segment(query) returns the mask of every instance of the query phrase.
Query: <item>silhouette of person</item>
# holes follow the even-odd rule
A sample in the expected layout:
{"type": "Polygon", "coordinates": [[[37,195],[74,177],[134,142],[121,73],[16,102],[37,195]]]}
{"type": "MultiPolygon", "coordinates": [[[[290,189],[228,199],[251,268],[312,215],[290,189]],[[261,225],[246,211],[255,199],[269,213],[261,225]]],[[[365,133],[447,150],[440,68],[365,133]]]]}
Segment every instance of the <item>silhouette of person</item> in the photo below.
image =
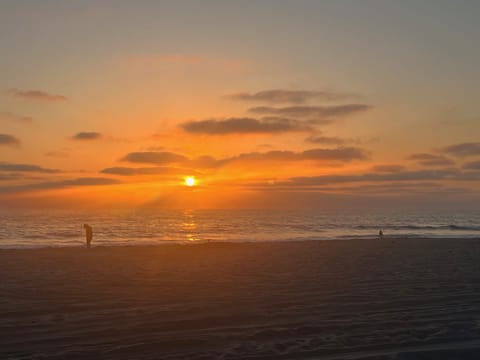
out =
{"type": "Polygon", "coordinates": [[[383,239],[383,232],[381,229],[379,232],[379,238],[382,239],[383,239]]]}
{"type": "Polygon", "coordinates": [[[91,247],[91,243],[93,235],[92,227],[87,224],[84,224],[83,227],[85,228],[86,240],[86,244],[87,248],[89,248],[91,247]]]}

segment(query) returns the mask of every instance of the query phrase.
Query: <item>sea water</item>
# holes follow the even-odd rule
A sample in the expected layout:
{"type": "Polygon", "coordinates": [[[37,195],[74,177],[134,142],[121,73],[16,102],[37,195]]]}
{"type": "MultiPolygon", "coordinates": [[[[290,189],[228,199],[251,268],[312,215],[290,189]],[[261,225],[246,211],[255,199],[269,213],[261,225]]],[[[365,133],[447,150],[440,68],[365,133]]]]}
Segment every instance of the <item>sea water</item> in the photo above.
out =
{"type": "Polygon", "coordinates": [[[409,211],[314,211],[231,210],[107,211],[102,212],[70,211],[4,211],[0,211],[0,248],[83,246],[85,242],[83,224],[87,223],[93,227],[93,245],[98,246],[133,245],[146,245],[178,243],[229,242],[288,241],[315,240],[343,240],[376,238],[381,229],[387,239],[420,237],[433,238],[480,238],[480,215],[475,212],[456,212],[452,213],[431,211],[413,212],[409,211]]]}

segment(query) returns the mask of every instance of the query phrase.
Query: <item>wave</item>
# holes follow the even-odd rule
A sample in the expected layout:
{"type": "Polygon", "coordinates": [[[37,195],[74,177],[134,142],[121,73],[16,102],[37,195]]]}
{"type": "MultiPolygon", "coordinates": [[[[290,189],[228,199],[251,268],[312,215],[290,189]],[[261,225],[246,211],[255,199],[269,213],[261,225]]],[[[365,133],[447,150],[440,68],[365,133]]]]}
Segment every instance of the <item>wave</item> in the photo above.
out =
{"type": "Polygon", "coordinates": [[[449,224],[450,225],[384,225],[384,227],[380,224],[376,226],[368,225],[362,225],[354,226],[353,229],[364,230],[378,229],[401,230],[451,230],[456,231],[454,230],[467,231],[480,231],[480,226],[469,226],[449,224]]]}

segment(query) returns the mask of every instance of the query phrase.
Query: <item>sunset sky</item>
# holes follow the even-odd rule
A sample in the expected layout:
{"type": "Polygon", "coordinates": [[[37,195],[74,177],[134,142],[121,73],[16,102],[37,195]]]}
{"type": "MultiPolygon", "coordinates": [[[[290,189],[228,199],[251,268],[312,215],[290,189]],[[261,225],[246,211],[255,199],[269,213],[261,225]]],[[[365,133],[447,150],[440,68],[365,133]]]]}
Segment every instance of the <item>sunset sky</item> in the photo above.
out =
{"type": "Polygon", "coordinates": [[[350,204],[444,204],[471,205],[479,202],[480,158],[479,66],[480,2],[473,0],[392,1],[246,0],[134,1],[118,0],[0,0],[0,207],[91,207],[228,208],[285,208],[322,207],[350,204]],[[187,175],[196,177],[196,186],[184,186],[187,175]]]}

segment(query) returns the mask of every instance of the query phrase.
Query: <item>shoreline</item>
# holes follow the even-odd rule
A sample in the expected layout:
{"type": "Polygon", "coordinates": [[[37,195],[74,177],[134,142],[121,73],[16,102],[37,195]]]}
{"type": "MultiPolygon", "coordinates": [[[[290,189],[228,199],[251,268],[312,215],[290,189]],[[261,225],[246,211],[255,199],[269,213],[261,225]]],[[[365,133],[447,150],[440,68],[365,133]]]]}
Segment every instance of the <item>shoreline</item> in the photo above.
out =
{"type": "MultiPolygon", "coordinates": [[[[120,245],[113,242],[106,244],[95,244],[94,240],[90,249],[119,248],[151,248],[167,246],[193,246],[231,244],[292,244],[318,242],[347,242],[394,241],[480,241],[480,236],[471,236],[447,237],[443,236],[435,237],[428,237],[419,235],[413,236],[392,236],[384,235],[383,239],[376,237],[356,237],[334,238],[301,239],[295,240],[288,239],[284,240],[254,240],[250,241],[244,240],[217,240],[213,241],[201,240],[194,241],[184,240],[166,240],[162,242],[150,243],[141,243],[135,244],[133,240],[131,244],[122,243],[120,245]]],[[[77,249],[86,248],[85,243],[77,243],[79,244],[43,245],[20,245],[2,246],[0,242],[0,251],[21,250],[61,249],[77,249]]]]}

